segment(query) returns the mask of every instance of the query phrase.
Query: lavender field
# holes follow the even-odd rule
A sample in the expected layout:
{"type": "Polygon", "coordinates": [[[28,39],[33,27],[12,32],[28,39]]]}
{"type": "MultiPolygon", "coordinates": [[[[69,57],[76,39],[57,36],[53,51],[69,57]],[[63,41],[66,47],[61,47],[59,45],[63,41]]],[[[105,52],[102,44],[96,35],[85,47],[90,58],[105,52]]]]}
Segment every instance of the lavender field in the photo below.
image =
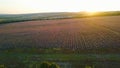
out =
{"type": "Polygon", "coordinates": [[[80,51],[81,50],[103,51],[108,52],[115,53],[120,52],[120,16],[108,16],[104,17],[97,17],[72,19],[53,20],[33,21],[22,22],[16,23],[4,24],[0,25],[0,49],[20,48],[55,48],[68,49],[80,51]]]}

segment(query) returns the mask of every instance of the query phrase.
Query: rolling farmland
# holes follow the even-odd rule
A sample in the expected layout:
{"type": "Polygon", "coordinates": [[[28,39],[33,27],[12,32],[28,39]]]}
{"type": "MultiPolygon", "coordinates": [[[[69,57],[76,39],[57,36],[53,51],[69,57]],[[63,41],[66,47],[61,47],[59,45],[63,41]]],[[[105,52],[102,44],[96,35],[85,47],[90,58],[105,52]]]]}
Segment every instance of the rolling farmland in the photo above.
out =
{"type": "Polygon", "coordinates": [[[52,20],[33,21],[31,21],[15,23],[4,24],[0,25],[0,49],[4,49],[23,48],[57,48],[75,50],[79,52],[80,51],[84,51],[84,50],[89,52],[90,51],[88,50],[98,52],[96,51],[105,52],[103,51],[107,52],[120,53],[120,16],[108,16],[104,17],[98,17],[84,18],[70,19],[52,20]]]}
{"type": "Polygon", "coordinates": [[[86,67],[95,68],[119,68],[120,66],[120,20],[120,16],[104,16],[102,17],[94,17],[84,18],[64,19],[48,20],[28,21],[20,22],[21,20],[19,22],[13,23],[0,24],[0,68],[39,68],[40,64],[44,61],[45,61],[58,64],[61,68],[88,68],[86,67]]]}

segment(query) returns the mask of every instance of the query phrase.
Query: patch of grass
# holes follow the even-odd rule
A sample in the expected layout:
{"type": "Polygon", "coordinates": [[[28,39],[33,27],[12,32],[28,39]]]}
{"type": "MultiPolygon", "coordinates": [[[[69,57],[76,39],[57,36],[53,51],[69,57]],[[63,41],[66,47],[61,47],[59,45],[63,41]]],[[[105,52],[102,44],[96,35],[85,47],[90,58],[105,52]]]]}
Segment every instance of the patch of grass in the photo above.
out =
{"type": "Polygon", "coordinates": [[[0,54],[0,58],[3,59],[10,57],[13,58],[11,57],[16,57],[22,59],[29,59],[29,61],[33,61],[30,59],[38,60],[39,59],[44,60],[59,61],[120,61],[120,55],[118,54],[33,54],[19,53],[20,54],[16,53],[18,54],[14,53],[8,53],[10,54],[5,53],[7,54],[3,53],[5,54],[0,54]]]}

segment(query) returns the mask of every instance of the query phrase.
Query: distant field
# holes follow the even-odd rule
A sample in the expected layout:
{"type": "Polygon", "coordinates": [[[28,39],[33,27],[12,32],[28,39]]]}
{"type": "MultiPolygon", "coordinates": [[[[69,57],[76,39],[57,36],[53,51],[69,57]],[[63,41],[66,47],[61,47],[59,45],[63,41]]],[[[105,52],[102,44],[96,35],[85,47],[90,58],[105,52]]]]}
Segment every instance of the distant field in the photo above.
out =
{"type": "Polygon", "coordinates": [[[90,17],[94,17],[109,16],[119,16],[120,15],[120,11],[107,11],[105,12],[98,12],[94,14],[92,12],[92,14],[89,12],[61,12],[47,13],[39,13],[25,14],[0,14],[0,19],[4,19],[1,21],[0,20],[0,24],[13,23],[17,22],[30,21],[45,20],[50,20],[65,19],[69,19],[73,18],[71,19],[76,18],[84,18],[88,17],[86,18],[90,17]]]}
{"type": "Polygon", "coordinates": [[[84,52],[99,53],[120,53],[120,16],[107,16],[105,17],[94,17],[90,18],[74,19],[70,19],[52,20],[34,21],[23,22],[6,24],[0,25],[0,48],[1,50],[8,49],[6,50],[13,49],[22,49],[35,48],[39,50],[40,47],[40,49],[47,48],[55,48],[59,50],[60,49],[66,49],[74,51],[78,53],[84,52]]]}

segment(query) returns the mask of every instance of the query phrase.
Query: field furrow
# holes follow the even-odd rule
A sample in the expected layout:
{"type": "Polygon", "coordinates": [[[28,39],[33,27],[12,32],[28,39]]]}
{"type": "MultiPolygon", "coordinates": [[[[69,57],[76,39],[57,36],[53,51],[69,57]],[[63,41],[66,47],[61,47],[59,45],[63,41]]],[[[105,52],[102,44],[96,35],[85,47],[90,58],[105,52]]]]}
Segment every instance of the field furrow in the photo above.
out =
{"type": "Polygon", "coordinates": [[[119,46],[120,48],[120,19],[119,21],[120,16],[113,16],[109,17],[96,17],[90,18],[72,19],[54,20],[37,21],[33,21],[16,23],[7,24],[0,26],[0,47],[1,49],[10,48],[47,48],[65,48],[73,50],[77,50],[92,49],[108,49],[108,50],[113,48],[115,50],[120,51],[119,46]]]}

